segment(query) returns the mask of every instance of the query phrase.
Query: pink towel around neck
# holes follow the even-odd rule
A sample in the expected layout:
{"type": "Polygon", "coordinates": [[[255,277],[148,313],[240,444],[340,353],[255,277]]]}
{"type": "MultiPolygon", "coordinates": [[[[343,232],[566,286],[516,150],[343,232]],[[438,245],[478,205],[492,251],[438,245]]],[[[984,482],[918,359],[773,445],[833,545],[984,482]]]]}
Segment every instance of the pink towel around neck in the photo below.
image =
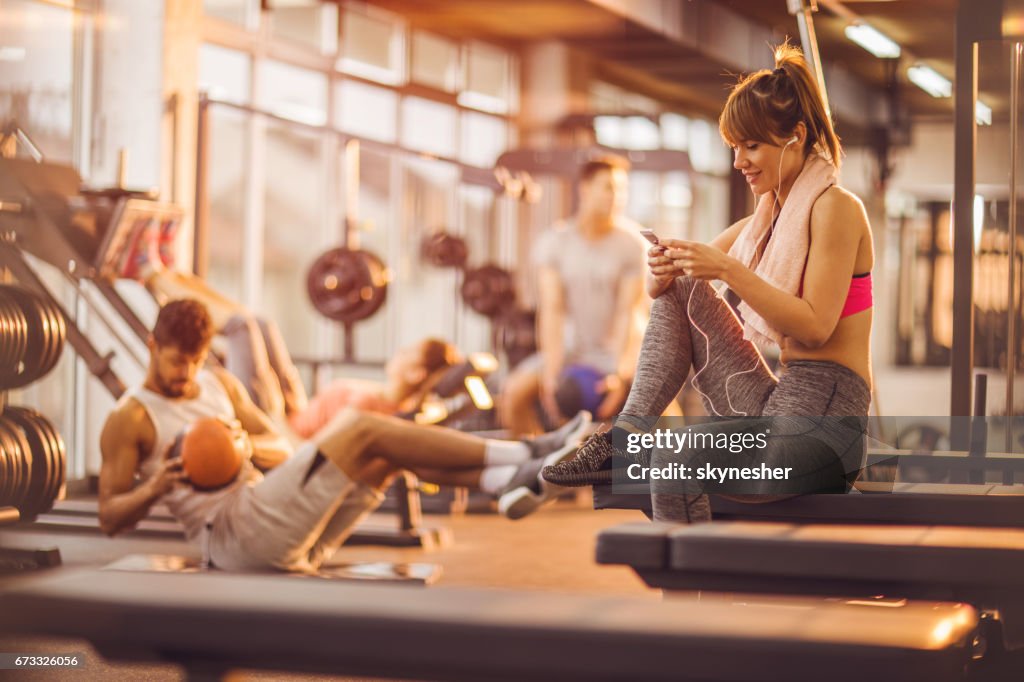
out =
{"type": "MultiPolygon", "coordinates": [[[[780,211],[775,227],[759,262],[754,263],[758,246],[767,235],[772,222],[775,199],[774,191],[767,193],[761,197],[752,217],[730,248],[729,255],[734,257],[771,285],[793,295],[798,294],[809,249],[810,235],[810,216],[813,205],[820,195],[836,183],[836,168],[819,154],[810,154],[807,159],[780,211]]],[[[744,338],[760,343],[774,343],[781,346],[782,335],[746,303],[742,301],[738,307],[744,321],[744,338]]]]}

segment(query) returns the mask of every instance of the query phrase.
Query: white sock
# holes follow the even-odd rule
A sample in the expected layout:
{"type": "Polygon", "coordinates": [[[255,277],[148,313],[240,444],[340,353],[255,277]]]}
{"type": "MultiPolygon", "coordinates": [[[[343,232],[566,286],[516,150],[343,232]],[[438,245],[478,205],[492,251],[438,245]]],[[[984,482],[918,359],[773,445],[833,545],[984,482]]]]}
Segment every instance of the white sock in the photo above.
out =
{"type": "Polygon", "coordinates": [[[480,476],[479,486],[482,491],[492,495],[498,495],[512,479],[519,467],[512,465],[501,465],[499,466],[490,466],[483,469],[480,476]]]}
{"type": "Polygon", "coordinates": [[[484,466],[517,465],[530,459],[531,452],[528,446],[520,441],[508,441],[487,439],[485,443],[484,466]]]}

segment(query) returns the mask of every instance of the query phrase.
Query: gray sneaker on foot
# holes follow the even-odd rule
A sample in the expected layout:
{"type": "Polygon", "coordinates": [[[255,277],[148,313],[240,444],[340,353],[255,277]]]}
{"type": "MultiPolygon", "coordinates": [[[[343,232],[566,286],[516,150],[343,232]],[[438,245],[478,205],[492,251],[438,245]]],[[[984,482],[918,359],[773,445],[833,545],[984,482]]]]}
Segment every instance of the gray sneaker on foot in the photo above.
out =
{"type": "Polygon", "coordinates": [[[577,443],[571,443],[541,459],[532,459],[524,462],[498,499],[498,511],[509,519],[516,520],[523,518],[535,511],[546,502],[554,498],[565,489],[560,486],[551,484],[541,478],[540,473],[543,468],[557,464],[572,457],[576,451],[577,443]]]}
{"type": "Polygon", "coordinates": [[[576,445],[582,442],[584,436],[592,421],[592,415],[586,411],[580,411],[562,426],[557,429],[523,441],[530,449],[532,459],[541,459],[569,444],[576,445]]]}

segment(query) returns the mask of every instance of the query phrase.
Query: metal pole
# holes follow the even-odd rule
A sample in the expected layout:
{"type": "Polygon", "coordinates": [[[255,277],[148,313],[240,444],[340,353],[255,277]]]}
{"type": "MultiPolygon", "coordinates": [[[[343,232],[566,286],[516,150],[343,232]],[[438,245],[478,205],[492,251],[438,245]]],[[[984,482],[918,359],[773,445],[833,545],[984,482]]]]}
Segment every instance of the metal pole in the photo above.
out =
{"type": "Polygon", "coordinates": [[[205,280],[208,270],[209,222],[208,224],[209,207],[207,185],[209,150],[208,133],[210,121],[209,102],[205,93],[201,93],[198,102],[196,170],[195,179],[195,202],[193,226],[193,273],[205,280]]]}
{"type": "Polygon", "coordinates": [[[816,77],[826,112],[831,113],[823,72],[823,68],[820,56],[813,20],[813,12],[817,11],[817,0],[787,0],[787,7],[790,14],[796,17],[801,38],[802,48],[810,66],[816,77]]]}
{"type": "Polygon", "coordinates": [[[1016,173],[1017,168],[1020,72],[1022,44],[1018,42],[1013,45],[1011,66],[1010,101],[1010,174],[1008,263],[1007,323],[1008,327],[1007,336],[1006,408],[1005,451],[1012,452],[1012,428],[1014,412],[1014,385],[1017,361],[1016,336],[1016,320],[1018,311],[1015,305],[1016,297],[1016,251],[1018,204],[1016,173]]]}
{"type": "MultiPolygon", "coordinates": [[[[975,165],[976,131],[973,110],[976,98],[977,60],[977,47],[969,30],[966,3],[962,2],[958,8],[955,53],[956,72],[955,76],[953,239],[954,280],[953,321],[951,359],[951,417],[970,415],[972,391],[971,380],[973,365],[973,275],[972,210],[975,187],[975,165]]],[[[958,420],[952,419],[951,449],[966,449],[968,436],[965,429],[957,428],[958,420]]]]}
{"type": "MultiPolygon", "coordinates": [[[[972,0],[960,2],[956,15],[954,109],[954,163],[953,242],[954,253],[953,332],[951,359],[951,417],[969,417],[972,409],[973,335],[974,331],[973,274],[973,199],[975,191],[975,169],[976,131],[974,110],[977,98],[978,41],[1001,38],[1002,0],[972,0]]],[[[952,419],[951,449],[966,450],[969,440],[969,432],[964,419],[952,419]]]]}

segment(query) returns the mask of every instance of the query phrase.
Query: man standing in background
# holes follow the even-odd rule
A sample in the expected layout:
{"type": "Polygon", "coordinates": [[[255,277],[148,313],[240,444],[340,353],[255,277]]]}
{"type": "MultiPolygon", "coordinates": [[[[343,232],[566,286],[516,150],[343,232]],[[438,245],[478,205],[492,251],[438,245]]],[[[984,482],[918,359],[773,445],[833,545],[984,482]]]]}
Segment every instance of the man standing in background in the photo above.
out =
{"type": "MultiPolygon", "coordinates": [[[[639,233],[640,226],[623,215],[627,200],[629,161],[619,156],[605,156],[587,162],[580,171],[578,188],[579,206],[576,215],[540,235],[533,249],[532,260],[537,270],[538,292],[538,352],[520,363],[506,381],[501,402],[502,423],[514,438],[543,431],[537,400],[551,421],[557,424],[563,419],[555,397],[564,372],[570,368],[575,376],[598,375],[604,377],[595,391],[604,394],[594,414],[599,419],[609,419],[621,406],[634,372],[646,315],[646,301],[643,292],[647,245],[639,233]]],[[[582,392],[591,394],[596,387],[586,386],[582,392]]]]}

